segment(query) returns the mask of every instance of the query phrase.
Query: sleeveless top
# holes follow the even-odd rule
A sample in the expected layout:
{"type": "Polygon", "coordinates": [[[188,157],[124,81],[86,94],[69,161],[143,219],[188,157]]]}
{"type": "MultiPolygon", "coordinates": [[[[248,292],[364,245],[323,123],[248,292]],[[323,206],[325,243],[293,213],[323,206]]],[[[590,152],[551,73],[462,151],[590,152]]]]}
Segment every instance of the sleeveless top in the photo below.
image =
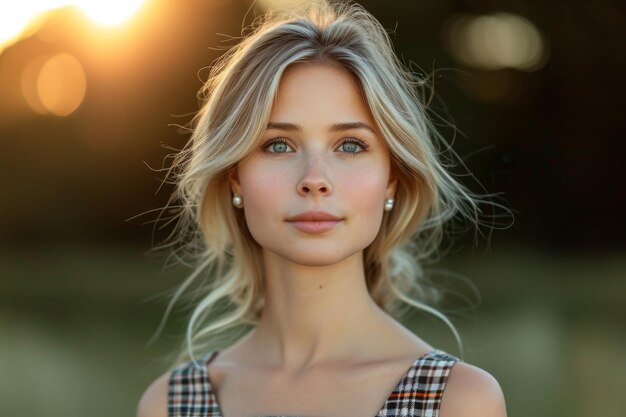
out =
{"type": "MultiPolygon", "coordinates": [[[[447,378],[452,367],[459,359],[440,350],[434,350],[416,359],[391,393],[375,417],[437,417],[447,378]]],[[[199,361],[199,366],[190,361],[175,368],[170,374],[168,389],[168,417],[222,417],[219,403],[208,376],[208,364],[217,355],[218,351],[213,351],[201,357],[199,361]]],[[[286,416],[264,416],[268,417],[288,417],[286,416]]]]}

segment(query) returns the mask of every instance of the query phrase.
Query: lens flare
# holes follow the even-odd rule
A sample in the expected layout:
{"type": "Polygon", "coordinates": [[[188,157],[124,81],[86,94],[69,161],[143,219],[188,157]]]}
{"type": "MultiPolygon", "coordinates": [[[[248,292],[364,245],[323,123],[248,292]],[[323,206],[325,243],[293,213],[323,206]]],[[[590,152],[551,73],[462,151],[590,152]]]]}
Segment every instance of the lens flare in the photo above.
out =
{"type": "Polygon", "coordinates": [[[142,6],[145,0],[113,0],[103,1],[81,0],[74,0],[72,3],[82,10],[84,14],[90,18],[94,22],[100,25],[109,26],[113,26],[123,24],[135,15],[142,6]]]}
{"type": "Polygon", "coordinates": [[[20,82],[22,95],[25,100],[31,109],[40,114],[47,114],[48,112],[46,108],[41,101],[37,89],[37,81],[42,68],[46,61],[46,57],[38,56],[33,59],[26,65],[21,74],[20,82]]]}
{"type": "Polygon", "coordinates": [[[62,53],[54,56],[47,60],[42,66],[37,79],[36,89],[39,100],[45,109],[52,114],[59,116],[67,116],[74,112],[80,105],[83,101],[86,91],[86,78],[84,70],[79,61],[71,55],[66,53],[62,53]]]}
{"type": "Polygon", "coordinates": [[[47,11],[62,6],[64,2],[57,0],[30,0],[28,1],[6,1],[0,3],[0,52],[8,46],[14,43],[21,38],[27,36],[38,28],[42,20],[43,14],[47,11]]]}
{"type": "Polygon", "coordinates": [[[488,70],[496,70],[506,68],[511,68],[523,71],[534,71],[542,67],[547,60],[547,45],[544,38],[536,27],[528,20],[520,16],[508,13],[497,13],[492,15],[480,16],[465,15],[455,17],[447,26],[447,38],[452,55],[459,61],[467,65],[488,70]]]}
{"type": "Polygon", "coordinates": [[[25,37],[37,29],[49,11],[65,7],[77,7],[92,21],[98,25],[111,26],[119,25],[126,22],[138,12],[146,0],[64,0],[32,0],[8,1],[0,2],[0,53],[7,47],[25,37]]]}

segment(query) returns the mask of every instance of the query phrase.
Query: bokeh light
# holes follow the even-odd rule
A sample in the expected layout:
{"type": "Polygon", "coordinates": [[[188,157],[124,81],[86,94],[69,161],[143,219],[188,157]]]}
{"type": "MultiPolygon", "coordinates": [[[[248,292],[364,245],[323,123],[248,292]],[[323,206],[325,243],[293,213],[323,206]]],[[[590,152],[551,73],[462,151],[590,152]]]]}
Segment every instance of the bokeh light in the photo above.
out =
{"type": "Polygon", "coordinates": [[[492,15],[477,16],[469,15],[454,16],[446,26],[447,30],[446,36],[450,50],[455,59],[469,66],[490,70],[509,68],[525,71],[536,71],[545,64],[548,54],[547,44],[537,28],[528,20],[520,16],[508,13],[497,13],[492,15]]]}
{"type": "Polygon", "coordinates": [[[54,56],[47,60],[42,66],[37,78],[36,90],[39,99],[44,108],[49,112],[58,116],[67,116],[75,111],[80,105],[85,97],[86,87],[86,78],[84,69],[78,60],[71,55],[66,53],[62,53],[54,56]]]}
{"type": "Polygon", "coordinates": [[[48,112],[40,99],[37,89],[37,81],[41,70],[46,61],[46,58],[42,56],[37,56],[30,61],[22,71],[20,80],[22,96],[25,100],[31,109],[40,114],[47,114],[48,112]]]}

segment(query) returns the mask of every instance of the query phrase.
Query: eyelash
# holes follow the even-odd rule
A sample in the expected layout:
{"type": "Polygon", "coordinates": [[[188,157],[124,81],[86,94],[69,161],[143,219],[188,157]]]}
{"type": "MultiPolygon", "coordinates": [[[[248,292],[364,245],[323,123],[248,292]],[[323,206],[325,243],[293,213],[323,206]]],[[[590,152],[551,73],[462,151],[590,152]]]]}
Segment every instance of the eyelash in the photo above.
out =
{"type": "Polygon", "coordinates": [[[287,142],[284,138],[274,138],[269,140],[262,145],[261,148],[264,152],[271,154],[272,157],[278,157],[283,153],[275,152],[269,152],[267,149],[272,145],[276,143],[283,143],[289,146],[287,142]]]}
{"type": "Polygon", "coordinates": [[[369,147],[367,143],[362,140],[352,137],[348,137],[343,140],[339,145],[339,147],[347,143],[353,143],[359,145],[362,149],[361,151],[355,152],[345,152],[352,155],[360,154],[362,152],[366,152],[369,147]]]}
{"type": "MultiPolygon", "coordinates": [[[[366,151],[370,147],[367,143],[362,140],[352,137],[348,137],[341,142],[338,147],[340,147],[347,143],[353,143],[361,146],[362,150],[357,152],[343,152],[345,153],[354,156],[361,153],[366,151]]],[[[289,146],[289,143],[284,139],[286,138],[278,137],[269,140],[263,144],[262,148],[265,152],[272,145],[276,143],[283,143],[289,146]]],[[[288,152],[268,152],[274,157],[276,157],[288,152]]]]}

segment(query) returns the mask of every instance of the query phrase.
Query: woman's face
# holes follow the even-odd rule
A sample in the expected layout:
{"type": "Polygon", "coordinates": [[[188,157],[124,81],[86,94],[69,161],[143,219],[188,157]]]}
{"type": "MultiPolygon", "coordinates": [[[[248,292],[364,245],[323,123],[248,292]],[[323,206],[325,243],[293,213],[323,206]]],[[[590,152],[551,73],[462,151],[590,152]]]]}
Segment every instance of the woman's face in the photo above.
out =
{"type": "Polygon", "coordinates": [[[329,265],[361,252],[373,241],[379,230],[383,215],[384,199],[394,197],[397,180],[390,177],[390,160],[389,155],[363,100],[357,83],[352,76],[339,67],[318,63],[307,63],[290,66],[283,75],[267,128],[252,152],[240,162],[230,177],[231,190],[243,198],[245,217],[250,232],[265,253],[303,265],[329,265]],[[325,222],[318,214],[306,212],[325,212],[337,219],[325,222]],[[303,214],[305,218],[299,221],[293,217],[303,214]]]}

